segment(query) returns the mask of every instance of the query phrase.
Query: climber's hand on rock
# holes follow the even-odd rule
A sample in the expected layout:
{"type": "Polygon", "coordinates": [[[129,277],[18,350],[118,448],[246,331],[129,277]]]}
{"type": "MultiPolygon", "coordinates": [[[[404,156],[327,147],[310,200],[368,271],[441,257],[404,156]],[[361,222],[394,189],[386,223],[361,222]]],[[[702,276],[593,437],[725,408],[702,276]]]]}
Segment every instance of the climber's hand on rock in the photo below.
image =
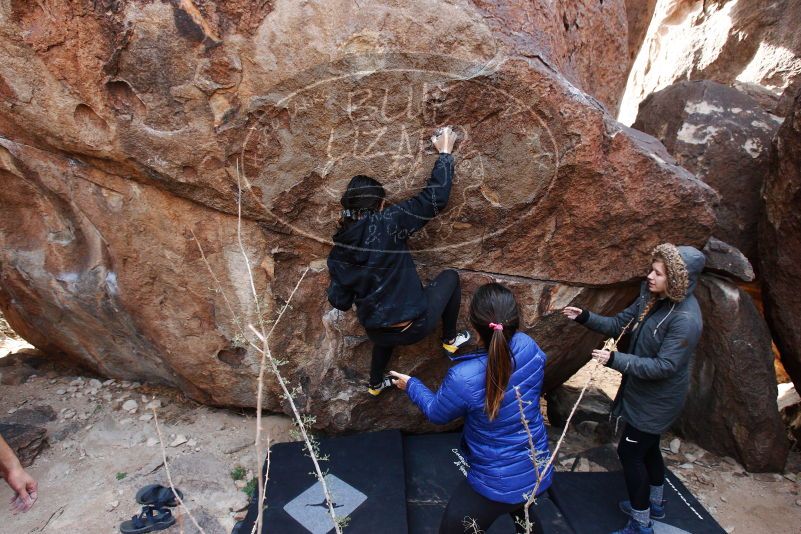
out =
{"type": "Polygon", "coordinates": [[[393,384],[400,389],[404,391],[406,390],[408,380],[411,378],[409,375],[402,374],[394,371],[390,371],[389,373],[393,378],[393,384]]]}
{"type": "Polygon", "coordinates": [[[434,146],[439,153],[451,153],[456,140],[456,135],[450,125],[437,129],[431,139],[434,146]]]}
{"type": "Polygon", "coordinates": [[[582,309],[575,307],[571,307],[567,306],[562,311],[563,315],[569,319],[574,320],[582,313],[582,309]]]}

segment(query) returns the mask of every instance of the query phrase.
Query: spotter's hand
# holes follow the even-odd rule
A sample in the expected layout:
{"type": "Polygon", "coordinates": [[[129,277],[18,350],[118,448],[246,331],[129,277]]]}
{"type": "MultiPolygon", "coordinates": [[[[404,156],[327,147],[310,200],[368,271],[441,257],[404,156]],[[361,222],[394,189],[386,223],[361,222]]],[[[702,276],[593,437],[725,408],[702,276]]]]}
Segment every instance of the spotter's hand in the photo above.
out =
{"type": "Polygon", "coordinates": [[[406,390],[408,380],[411,378],[409,375],[402,374],[394,371],[390,371],[389,373],[393,378],[393,384],[398,388],[404,391],[406,390]]]}
{"type": "Polygon", "coordinates": [[[592,358],[601,364],[606,365],[610,358],[610,351],[597,349],[592,351],[592,358]]]}

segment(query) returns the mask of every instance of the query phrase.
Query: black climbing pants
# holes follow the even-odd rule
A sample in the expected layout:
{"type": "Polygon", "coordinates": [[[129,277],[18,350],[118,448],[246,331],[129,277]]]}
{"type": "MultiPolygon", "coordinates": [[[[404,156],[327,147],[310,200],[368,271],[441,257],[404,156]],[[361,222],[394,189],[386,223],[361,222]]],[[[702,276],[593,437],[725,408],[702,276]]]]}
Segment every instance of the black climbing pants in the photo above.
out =
{"type": "Polygon", "coordinates": [[[427,306],[426,312],[406,328],[397,328],[367,329],[367,336],[374,343],[371,362],[370,379],[370,384],[378,384],[382,381],[386,367],[389,361],[395,346],[402,345],[409,345],[419,342],[434,330],[441,316],[443,324],[443,339],[451,340],[456,336],[456,327],[460,304],[461,294],[458,272],[451,270],[445,270],[435,277],[424,290],[427,306]]]}
{"type": "MultiPolygon", "coordinates": [[[[486,532],[496,519],[506,514],[511,515],[515,525],[515,533],[525,533],[523,503],[509,504],[490,500],[476,492],[465,478],[456,489],[449,500],[440,525],[439,534],[461,534],[477,532],[486,532]]],[[[531,531],[535,534],[541,534],[542,530],[532,505],[529,509],[529,519],[533,527],[531,531]]]]}
{"type": "Polygon", "coordinates": [[[650,507],[650,485],[657,486],[664,484],[665,470],[660,445],[660,435],[643,432],[630,425],[626,424],[618,446],[618,455],[622,464],[629,497],[632,507],[637,510],[644,510],[650,507]]]}

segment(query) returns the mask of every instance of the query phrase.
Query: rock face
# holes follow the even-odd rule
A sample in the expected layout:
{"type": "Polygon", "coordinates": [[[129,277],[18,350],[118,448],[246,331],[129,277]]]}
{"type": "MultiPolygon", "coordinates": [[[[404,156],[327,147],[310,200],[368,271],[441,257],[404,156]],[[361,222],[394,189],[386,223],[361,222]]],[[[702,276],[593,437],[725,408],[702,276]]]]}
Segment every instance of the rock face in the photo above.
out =
{"type": "MultiPolygon", "coordinates": [[[[582,365],[598,339],[554,312],[571,303],[611,314],[633,299],[629,283],[640,275],[651,248],[663,239],[702,246],[712,231],[714,192],[675,163],[655,139],[618,124],[575,85],[605,64],[593,51],[625,39],[623,2],[563,2],[587,9],[563,20],[544,2],[512,4],[407,2],[397,6],[376,2],[293,2],[286,0],[251,9],[238,2],[139,2],[51,3],[7,2],[0,9],[0,179],[0,308],[15,330],[45,352],[66,354],[108,377],[175,384],[199,402],[254,407],[259,357],[249,325],[275,319],[308,268],[270,343],[303,408],[316,416],[318,427],[336,430],[392,427],[422,430],[420,417],[401,393],[388,393],[377,402],[363,393],[370,348],[352,313],[335,313],[325,300],[325,261],[338,216],[338,198],[352,174],[369,173],[384,182],[393,202],[419,190],[435,161],[426,142],[433,127],[455,123],[462,138],[456,150],[456,183],[447,209],[410,241],[425,278],[448,266],[462,270],[465,307],[476,284],[497,278],[513,286],[526,311],[526,328],[549,353],[548,386],[554,387],[582,365]],[[238,225],[237,187],[242,187],[241,221],[238,225]]],[[[391,367],[417,374],[433,386],[445,371],[433,339],[399,352],[391,367]]],[[[266,379],[265,409],[287,411],[274,378],[266,379]]]]}
{"type": "Polygon", "coordinates": [[[782,363],[795,384],[801,384],[801,295],[797,288],[797,282],[801,276],[801,213],[798,208],[801,202],[801,92],[800,90],[793,109],[786,119],[775,138],[771,156],[771,167],[766,180],[764,191],[764,212],[759,228],[759,244],[761,275],[766,316],[781,356],[782,363]]]}
{"type": "Polygon", "coordinates": [[[729,282],[710,275],[702,275],[696,294],[704,317],[704,329],[695,357],[690,391],[685,408],[675,427],[678,432],[709,450],[736,458],[750,471],[780,471],[784,468],[789,446],[777,405],[777,387],[773,364],[770,335],[767,326],[748,295],[729,282]]]}
{"type": "Polygon", "coordinates": [[[621,106],[620,120],[629,125],[636,117],[638,104],[651,94],[680,80],[711,80],[728,85],[736,83],[748,83],[761,86],[777,96],[776,107],[768,110],[783,117],[789,109],[794,95],[801,83],[801,35],[797,30],[801,21],[801,0],[751,0],[746,2],[735,0],[658,0],[649,32],[645,39],[642,52],[635,61],[621,106]]]}
{"type": "Polygon", "coordinates": [[[761,190],[767,167],[771,140],[781,123],[781,119],[764,111],[756,101],[736,89],[712,81],[686,81],[677,83],[647,97],[642,103],[634,127],[658,138],[678,162],[716,190],[722,198],[716,209],[717,220],[714,236],[732,245],[744,253],[753,263],[756,259],[757,224],[761,211],[761,190]]]}
{"type": "Polygon", "coordinates": [[[732,277],[744,282],[751,282],[756,278],[751,264],[745,256],[737,249],[713,237],[712,236],[704,247],[703,252],[706,258],[705,269],[706,271],[718,273],[727,276],[732,277]]]}

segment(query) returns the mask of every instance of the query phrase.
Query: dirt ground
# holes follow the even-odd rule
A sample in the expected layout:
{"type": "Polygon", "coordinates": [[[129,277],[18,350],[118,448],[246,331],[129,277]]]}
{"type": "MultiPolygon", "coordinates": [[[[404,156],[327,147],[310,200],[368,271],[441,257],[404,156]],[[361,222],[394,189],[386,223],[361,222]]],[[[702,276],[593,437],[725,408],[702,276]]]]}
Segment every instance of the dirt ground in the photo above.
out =
{"type": "MultiPolygon", "coordinates": [[[[241,487],[252,475],[259,463],[253,445],[255,423],[254,413],[205,407],[188,400],[174,389],[81,376],[74,368],[43,366],[25,380],[14,378],[30,374],[30,367],[18,363],[0,368],[4,382],[24,382],[0,386],[0,418],[12,416],[18,410],[51,406],[56,418],[46,423],[50,445],[40,453],[28,471],[39,481],[39,500],[30,512],[15,516],[1,510],[0,533],[33,533],[37,532],[103,534],[118,532],[119,524],[139,510],[133,495],[146,483],[166,483],[166,472],[150,403],[155,401],[169,467],[174,483],[184,491],[188,509],[208,534],[229,532],[248,501],[241,487]],[[243,480],[235,481],[231,475],[239,465],[245,469],[243,480]]],[[[678,454],[666,453],[667,463],[729,533],[801,533],[801,496],[799,490],[801,463],[798,452],[793,452],[784,475],[749,474],[732,459],[718,457],[684,441],[678,454]]],[[[580,459],[582,452],[599,444],[591,438],[570,430],[558,457],[559,469],[598,470],[604,467],[580,459]]],[[[292,440],[292,422],[284,416],[272,415],[265,418],[264,429],[275,443],[292,440]]],[[[619,379],[616,372],[602,368],[596,379],[597,386],[613,396],[619,379]]],[[[24,342],[8,338],[0,342],[0,366],[8,353],[30,350],[24,342]]],[[[198,532],[186,515],[176,508],[178,523],[164,533],[198,532]]],[[[11,499],[11,492],[5,484],[0,484],[0,503],[11,499]]],[[[586,368],[570,381],[582,386],[588,372],[586,368]]],[[[663,445],[666,451],[673,436],[666,436],[663,445]]],[[[555,442],[560,429],[553,428],[550,433],[555,442]]]]}

